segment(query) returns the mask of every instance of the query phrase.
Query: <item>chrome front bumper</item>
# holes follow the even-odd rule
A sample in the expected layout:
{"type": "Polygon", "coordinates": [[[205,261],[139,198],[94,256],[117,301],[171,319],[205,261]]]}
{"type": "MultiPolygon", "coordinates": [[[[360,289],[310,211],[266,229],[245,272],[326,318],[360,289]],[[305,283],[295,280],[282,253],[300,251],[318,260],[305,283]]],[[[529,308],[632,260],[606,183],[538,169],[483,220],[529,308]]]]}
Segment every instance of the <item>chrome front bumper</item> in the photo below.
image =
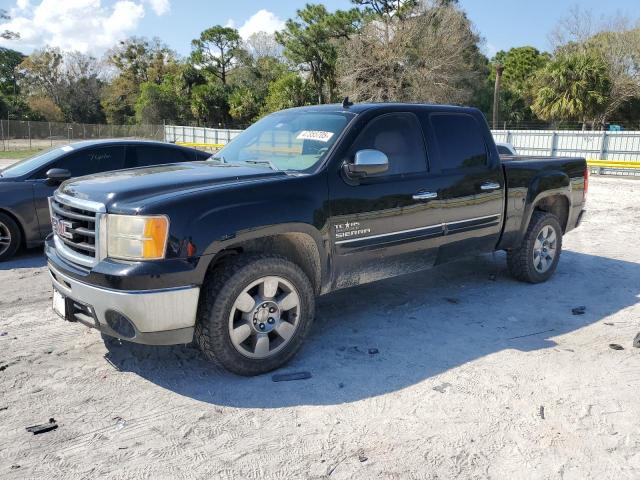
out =
{"type": "Polygon", "coordinates": [[[111,336],[137,343],[156,345],[165,345],[189,343],[193,338],[200,287],[183,287],[159,290],[139,291],[119,291],[85,284],[62,273],[49,264],[49,271],[53,285],[66,299],[66,320],[77,321],[111,336]]]}

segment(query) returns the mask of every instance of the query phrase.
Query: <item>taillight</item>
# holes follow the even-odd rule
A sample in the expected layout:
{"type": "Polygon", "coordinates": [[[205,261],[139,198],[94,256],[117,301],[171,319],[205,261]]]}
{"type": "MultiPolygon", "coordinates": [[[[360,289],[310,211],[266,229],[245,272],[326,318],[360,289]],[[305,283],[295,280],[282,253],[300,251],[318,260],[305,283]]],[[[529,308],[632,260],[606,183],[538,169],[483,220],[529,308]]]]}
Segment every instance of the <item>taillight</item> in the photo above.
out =
{"type": "Polygon", "coordinates": [[[583,202],[586,201],[587,193],[588,193],[589,181],[589,168],[590,167],[586,166],[584,172],[584,183],[583,198],[583,202]]]}

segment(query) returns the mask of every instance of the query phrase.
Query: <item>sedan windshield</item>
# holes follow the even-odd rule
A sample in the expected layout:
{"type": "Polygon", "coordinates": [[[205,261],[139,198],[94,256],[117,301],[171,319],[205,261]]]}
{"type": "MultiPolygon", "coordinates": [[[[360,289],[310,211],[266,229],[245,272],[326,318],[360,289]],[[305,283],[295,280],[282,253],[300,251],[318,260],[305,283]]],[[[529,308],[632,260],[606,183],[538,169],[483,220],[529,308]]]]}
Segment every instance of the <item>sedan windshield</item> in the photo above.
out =
{"type": "Polygon", "coordinates": [[[16,163],[0,171],[0,175],[4,177],[20,177],[26,174],[36,171],[58,157],[72,149],[70,146],[64,146],[51,149],[16,163]]]}
{"type": "Polygon", "coordinates": [[[307,172],[312,170],[321,162],[354,115],[347,112],[308,112],[296,110],[276,113],[268,116],[256,123],[236,137],[226,146],[210,158],[225,163],[241,163],[264,166],[277,170],[307,172]]]}

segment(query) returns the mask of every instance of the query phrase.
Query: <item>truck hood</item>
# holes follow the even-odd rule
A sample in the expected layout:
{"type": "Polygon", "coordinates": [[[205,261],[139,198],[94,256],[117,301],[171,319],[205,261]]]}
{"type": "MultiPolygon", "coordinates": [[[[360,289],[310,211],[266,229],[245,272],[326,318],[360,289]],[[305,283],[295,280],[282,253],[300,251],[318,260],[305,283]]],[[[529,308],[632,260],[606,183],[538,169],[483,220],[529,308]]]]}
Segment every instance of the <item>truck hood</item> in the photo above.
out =
{"type": "Polygon", "coordinates": [[[204,188],[212,188],[242,182],[284,177],[288,176],[283,172],[274,171],[264,166],[222,164],[206,161],[204,162],[191,162],[123,170],[75,178],[64,182],[59,189],[60,192],[73,197],[105,204],[108,211],[115,209],[136,209],[143,205],[147,205],[160,197],[173,194],[183,193],[204,188]]]}

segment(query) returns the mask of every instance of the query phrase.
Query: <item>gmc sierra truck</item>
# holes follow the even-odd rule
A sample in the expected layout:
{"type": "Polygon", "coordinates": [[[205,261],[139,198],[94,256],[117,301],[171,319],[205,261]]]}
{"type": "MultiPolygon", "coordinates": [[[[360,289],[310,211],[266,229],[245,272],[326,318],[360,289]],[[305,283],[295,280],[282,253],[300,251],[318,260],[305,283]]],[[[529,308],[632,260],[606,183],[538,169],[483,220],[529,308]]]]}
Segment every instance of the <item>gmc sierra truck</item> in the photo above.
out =
{"type": "Polygon", "coordinates": [[[65,181],[50,200],[53,232],[45,247],[54,290],[53,308],[61,317],[99,330],[107,343],[116,339],[154,345],[196,342],[207,358],[240,375],[256,375],[280,367],[296,353],[311,330],[316,296],[338,289],[429,268],[464,256],[506,250],[509,271],[519,280],[534,283],[546,281],[557,268],[564,234],[578,226],[583,216],[588,183],[585,159],[527,157],[501,160],[483,114],[474,108],[403,104],[340,104],[297,108],[275,113],[255,123],[207,161],[124,170],[65,181]]]}

